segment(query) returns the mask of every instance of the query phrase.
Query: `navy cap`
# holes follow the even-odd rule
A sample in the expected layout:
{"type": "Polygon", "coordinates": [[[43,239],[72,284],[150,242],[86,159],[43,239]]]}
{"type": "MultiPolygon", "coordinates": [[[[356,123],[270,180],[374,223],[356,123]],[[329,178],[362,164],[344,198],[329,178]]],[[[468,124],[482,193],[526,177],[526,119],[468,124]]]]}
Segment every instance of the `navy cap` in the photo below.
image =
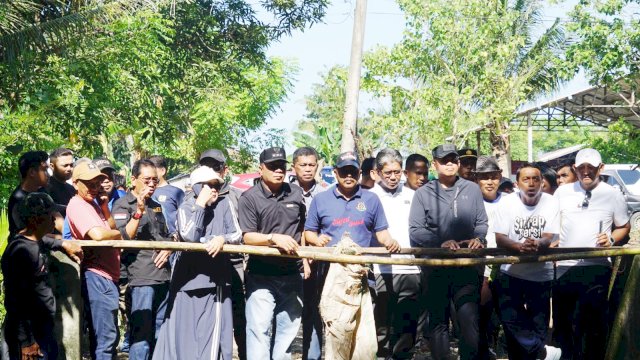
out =
{"type": "Polygon", "coordinates": [[[341,168],[347,166],[353,166],[359,169],[360,167],[358,157],[356,153],[352,151],[348,151],[340,154],[336,159],[336,163],[335,167],[337,168],[341,168]]]}
{"type": "Polygon", "coordinates": [[[448,155],[453,154],[458,155],[457,149],[456,148],[454,144],[441,144],[443,145],[439,145],[432,150],[432,155],[434,159],[441,159],[447,156],[448,155]]]}
{"type": "Polygon", "coordinates": [[[261,152],[259,159],[260,163],[269,163],[277,161],[283,161],[287,162],[286,153],[284,149],[280,147],[272,147],[266,149],[261,152]]]}
{"type": "Polygon", "coordinates": [[[226,158],[222,152],[223,151],[221,151],[217,149],[211,149],[204,151],[201,155],[199,160],[201,164],[204,159],[209,158],[217,161],[221,163],[225,163],[226,162],[226,158]]]}
{"type": "Polygon", "coordinates": [[[476,150],[468,148],[466,148],[458,151],[458,154],[461,159],[463,158],[470,157],[477,158],[478,155],[476,150]]]}

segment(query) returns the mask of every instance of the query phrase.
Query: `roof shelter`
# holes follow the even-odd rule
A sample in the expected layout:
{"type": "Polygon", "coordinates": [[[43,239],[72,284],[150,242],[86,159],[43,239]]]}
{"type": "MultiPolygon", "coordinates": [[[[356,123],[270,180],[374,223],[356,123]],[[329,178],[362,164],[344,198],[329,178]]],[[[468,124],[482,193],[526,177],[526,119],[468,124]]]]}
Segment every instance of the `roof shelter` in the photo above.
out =
{"type": "Polygon", "coordinates": [[[561,97],[538,106],[527,108],[519,112],[512,122],[515,126],[515,130],[528,130],[530,124],[533,131],[558,131],[571,126],[584,126],[589,124],[596,125],[595,131],[604,130],[612,120],[623,118],[628,122],[640,128],[640,99],[636,99],[636,89],[640,87],[640,79],[634,80],[619,80],[613,88],[595,86],[567,96],[561,97]]]}

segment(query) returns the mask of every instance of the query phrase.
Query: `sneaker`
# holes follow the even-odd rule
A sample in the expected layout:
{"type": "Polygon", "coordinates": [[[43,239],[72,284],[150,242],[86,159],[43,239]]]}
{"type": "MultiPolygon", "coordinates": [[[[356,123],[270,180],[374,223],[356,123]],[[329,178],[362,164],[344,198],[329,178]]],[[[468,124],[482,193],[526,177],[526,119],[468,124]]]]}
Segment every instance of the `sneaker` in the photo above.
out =
{"type": "Polygon", "coordinates": [[[547,345],[545,345],[546,353],[547,354],[544,360],[558,360],[561,358],[562,352],[560,348],[555,347],[547,345]]]}

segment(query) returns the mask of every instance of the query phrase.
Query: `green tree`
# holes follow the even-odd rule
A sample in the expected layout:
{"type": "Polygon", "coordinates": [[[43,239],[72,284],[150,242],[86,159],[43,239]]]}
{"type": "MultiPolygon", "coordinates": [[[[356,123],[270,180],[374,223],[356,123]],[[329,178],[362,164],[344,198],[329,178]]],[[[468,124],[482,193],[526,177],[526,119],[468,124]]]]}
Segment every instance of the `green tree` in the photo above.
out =
{"type": "Polygon", "coordinates": [[[460,2],[440,0],[436,1],[400,0],[400,5],[407,15],[407,29],[401,42],[390,49],[380,48],[366,56],[365,84],[379,95],[391,99],[391,111],[379,128],[394,135],[388,137],[394,147],[407,147],[411,150],[428,149],[451,138],[458,144],[464,143],[480,128],[489,128],[493,153],[506,165],[510,148],[509,123],[520,106],[541,93],[556,88],[560,78],[557,74],[558,59],[565,43],[564,33],[558,20],[545,29],[541,17],[541,1],[525,0],[515,2],[475,0],[460,2]]]}

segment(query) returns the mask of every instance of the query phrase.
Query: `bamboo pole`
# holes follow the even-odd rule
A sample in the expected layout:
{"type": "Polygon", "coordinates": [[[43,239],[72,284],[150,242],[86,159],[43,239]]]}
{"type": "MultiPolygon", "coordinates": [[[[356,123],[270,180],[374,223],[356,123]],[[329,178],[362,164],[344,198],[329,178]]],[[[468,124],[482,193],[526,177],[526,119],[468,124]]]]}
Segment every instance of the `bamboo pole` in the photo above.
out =
{"type": "MultiPolygon", "coordinates": [[[[564,248],[560,251],[549,249],[549,253],[530,255],[513,255],[491,258],[476,257],[462,258],[397,258],[381,256],[361,255],[336,255],[328,252],[333,248],[302,247],[294,254],[281,253],[279,249],[265,246],[233,245],[228,244],[223,247],[222,252],[231,253],[245,253],[250,255],[267,256],[277,256],[287,258],[307,258],[317,260],[342,263],[363,264],[372,264],[434,266],[443,266],[448,267],[486,265],[493,264],[510,264],[566,260],[640,254],[640,248],[613,247],[609,248],[564,248]]],[[[121,240],[98,241],[82,240],[80,245],[84,247],[111,247],[125,249],[147,249],[183,251],[206,251],[205,244],[199,243],[121,240]]],[[[483,256],[483,249],[476,250],[462,249],[454,251],[446,249],[425,249],[420,249],[420,255],[452,257],[458,253],[467,256],[474,254],[478,256],[483,256]]]]}
{"type": "Polygon", "coordinates": [[[629,326],[630,321],[638,320],[631,317],[633,313],[634,304],[637,304],[638,283],[640,282],[640,257],[634,257],[629,273],[616,316],[612,326],[606,353],[605,359],[610,360],[625,358],[633,358],[633,354],[638,352],[637,343],[638,335],[632,332],[625,331],[629,326]],[[621,345],[624,339],[627,343],[636,344],[636,348],[627,348],[621,345]]]}

